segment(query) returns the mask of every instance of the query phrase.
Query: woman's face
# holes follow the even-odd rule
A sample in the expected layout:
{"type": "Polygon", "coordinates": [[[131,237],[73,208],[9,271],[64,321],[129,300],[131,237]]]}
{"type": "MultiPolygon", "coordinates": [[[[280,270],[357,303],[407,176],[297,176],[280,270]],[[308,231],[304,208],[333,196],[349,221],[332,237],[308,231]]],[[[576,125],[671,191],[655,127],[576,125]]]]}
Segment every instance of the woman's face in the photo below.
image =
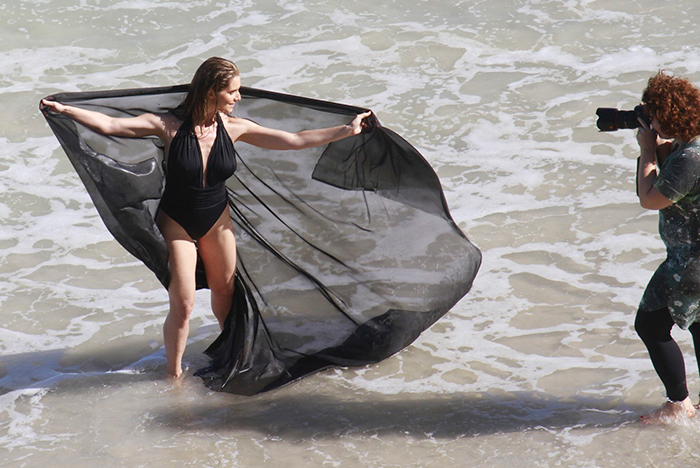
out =
{"type": "Polygon", "coordinates": [[[217,110],[226,114],[231,114],[233,111],[237,102],[241,100],[241,96],[240,92],[241,82],[240,76],[236,76],[230,80],[227,86],[215,95],[217,110]]]}

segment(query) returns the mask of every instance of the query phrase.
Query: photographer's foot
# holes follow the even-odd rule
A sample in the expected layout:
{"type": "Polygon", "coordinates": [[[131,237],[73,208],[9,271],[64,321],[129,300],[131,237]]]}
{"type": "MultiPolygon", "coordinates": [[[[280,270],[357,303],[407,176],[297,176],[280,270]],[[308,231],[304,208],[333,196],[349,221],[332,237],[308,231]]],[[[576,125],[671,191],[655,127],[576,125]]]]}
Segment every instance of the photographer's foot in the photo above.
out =
{"type": "Polygon", "coordinates": [[[691,403],[690,396],[681,402],[667,402],[659,408],[647,414],[640,417],[641,421],[646,424],[657,425],[682,423],[695,415],[696,409],[691,403]]]}

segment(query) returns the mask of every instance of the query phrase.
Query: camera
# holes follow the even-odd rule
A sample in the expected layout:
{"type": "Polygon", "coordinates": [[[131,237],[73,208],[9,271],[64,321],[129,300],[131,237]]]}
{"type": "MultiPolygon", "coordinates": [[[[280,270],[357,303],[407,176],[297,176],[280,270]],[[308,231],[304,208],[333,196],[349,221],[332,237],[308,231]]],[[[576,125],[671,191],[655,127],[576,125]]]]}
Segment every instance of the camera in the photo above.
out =
{"type": "Polygon", "coordinates": [[[651,124],[650,120],[644,112],[644,106],[640,104],[630,111],[620,110],[613,108],[598,108],[596,112],[598,116],[597,126],[600,131],[615,131],[619,129],[637,129],[640,125],[639,118],[649,125],[651,124]]]}

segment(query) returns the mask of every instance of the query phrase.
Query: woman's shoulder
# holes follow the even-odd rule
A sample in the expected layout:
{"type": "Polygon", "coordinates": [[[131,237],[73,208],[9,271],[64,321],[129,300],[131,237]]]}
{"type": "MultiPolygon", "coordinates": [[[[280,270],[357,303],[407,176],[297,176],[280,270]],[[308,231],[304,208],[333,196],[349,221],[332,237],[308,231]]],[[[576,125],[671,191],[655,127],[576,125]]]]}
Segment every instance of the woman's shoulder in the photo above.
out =
{"type": "Polygon", "coordinates": [[[152,118],[156,119],[170,126],[175,125],[180,126],[184,120],[172,112],[163,112],[161,113],[157,113],[143,114],[148,115],[152,118]]]}
{"type": "Polygon", "coordinates": [[[162,113],[152,113],[148,114],[148,118],[153,120],[156,124],[161,127],[166,134],[170,134],[174,135],[179,129],[183,125],[183,120],[171,112],[166,112],[162,113]]]}
{"type": "Polygon", "coordinates": [[[222,121],[226,126],[243,126],[256,125],[251,120],[244,118],[234,116],[223,113],[219,113],[222,121]]]}
{"type": "Polygon", "coordinates": [[[223,124],[229,134],[230,137],[235,141],[243,134],[247,132],[251,128],[258,126],[255,122],[245,118],[236,117],[221,113],[220,116],[223,124]]]}
{"type": "Polygon", "coordinates": [[[164,113],[159,113],[145,112],[134,117],[143,121],[148,122],[155,127],[159,127],[163,128],[177,126],[179,127],[182,123],[180,119],[171,113],[168,112],[164,113]]]}
{"type": "Polygon", "coordinates": [[[173,139],[183,122],[174,115],[170,113],[153,113],[147,112],[134,117],[135,126],[148,131],[151,134],[167,142],[173,139]]]}

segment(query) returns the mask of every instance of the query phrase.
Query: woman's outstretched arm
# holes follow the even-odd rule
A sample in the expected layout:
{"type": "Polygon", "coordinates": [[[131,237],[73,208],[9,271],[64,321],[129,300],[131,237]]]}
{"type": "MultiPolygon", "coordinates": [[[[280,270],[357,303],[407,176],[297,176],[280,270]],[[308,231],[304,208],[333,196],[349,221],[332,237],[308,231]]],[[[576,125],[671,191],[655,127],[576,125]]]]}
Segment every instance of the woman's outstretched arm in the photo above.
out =
{"type": "Polygon", "coordinates": [[[245,142],[265,149],[282,150],[297,150],[319,146],[351,136],[359,134],[366,126],[364,120],[373,114],[369,111],[357,115],[349,124],[313,130],[307,130],[295,133],[264,127],[246,119],[236,119],[235,140],[245,142]]]}
{"type": "Polygon", "coordinates": [[[45,99],[41,101],[43,106],[53,112],[65,115],[87,127],[101,134],[132,138],[136,138],[150,136],[154,135],[163,138],[167,127],[167,116],[146,113],[135,117],[123,118],[117,118],[106,115],[102,113],[64,104],[56,101],[50,101],[45,99]]]}

